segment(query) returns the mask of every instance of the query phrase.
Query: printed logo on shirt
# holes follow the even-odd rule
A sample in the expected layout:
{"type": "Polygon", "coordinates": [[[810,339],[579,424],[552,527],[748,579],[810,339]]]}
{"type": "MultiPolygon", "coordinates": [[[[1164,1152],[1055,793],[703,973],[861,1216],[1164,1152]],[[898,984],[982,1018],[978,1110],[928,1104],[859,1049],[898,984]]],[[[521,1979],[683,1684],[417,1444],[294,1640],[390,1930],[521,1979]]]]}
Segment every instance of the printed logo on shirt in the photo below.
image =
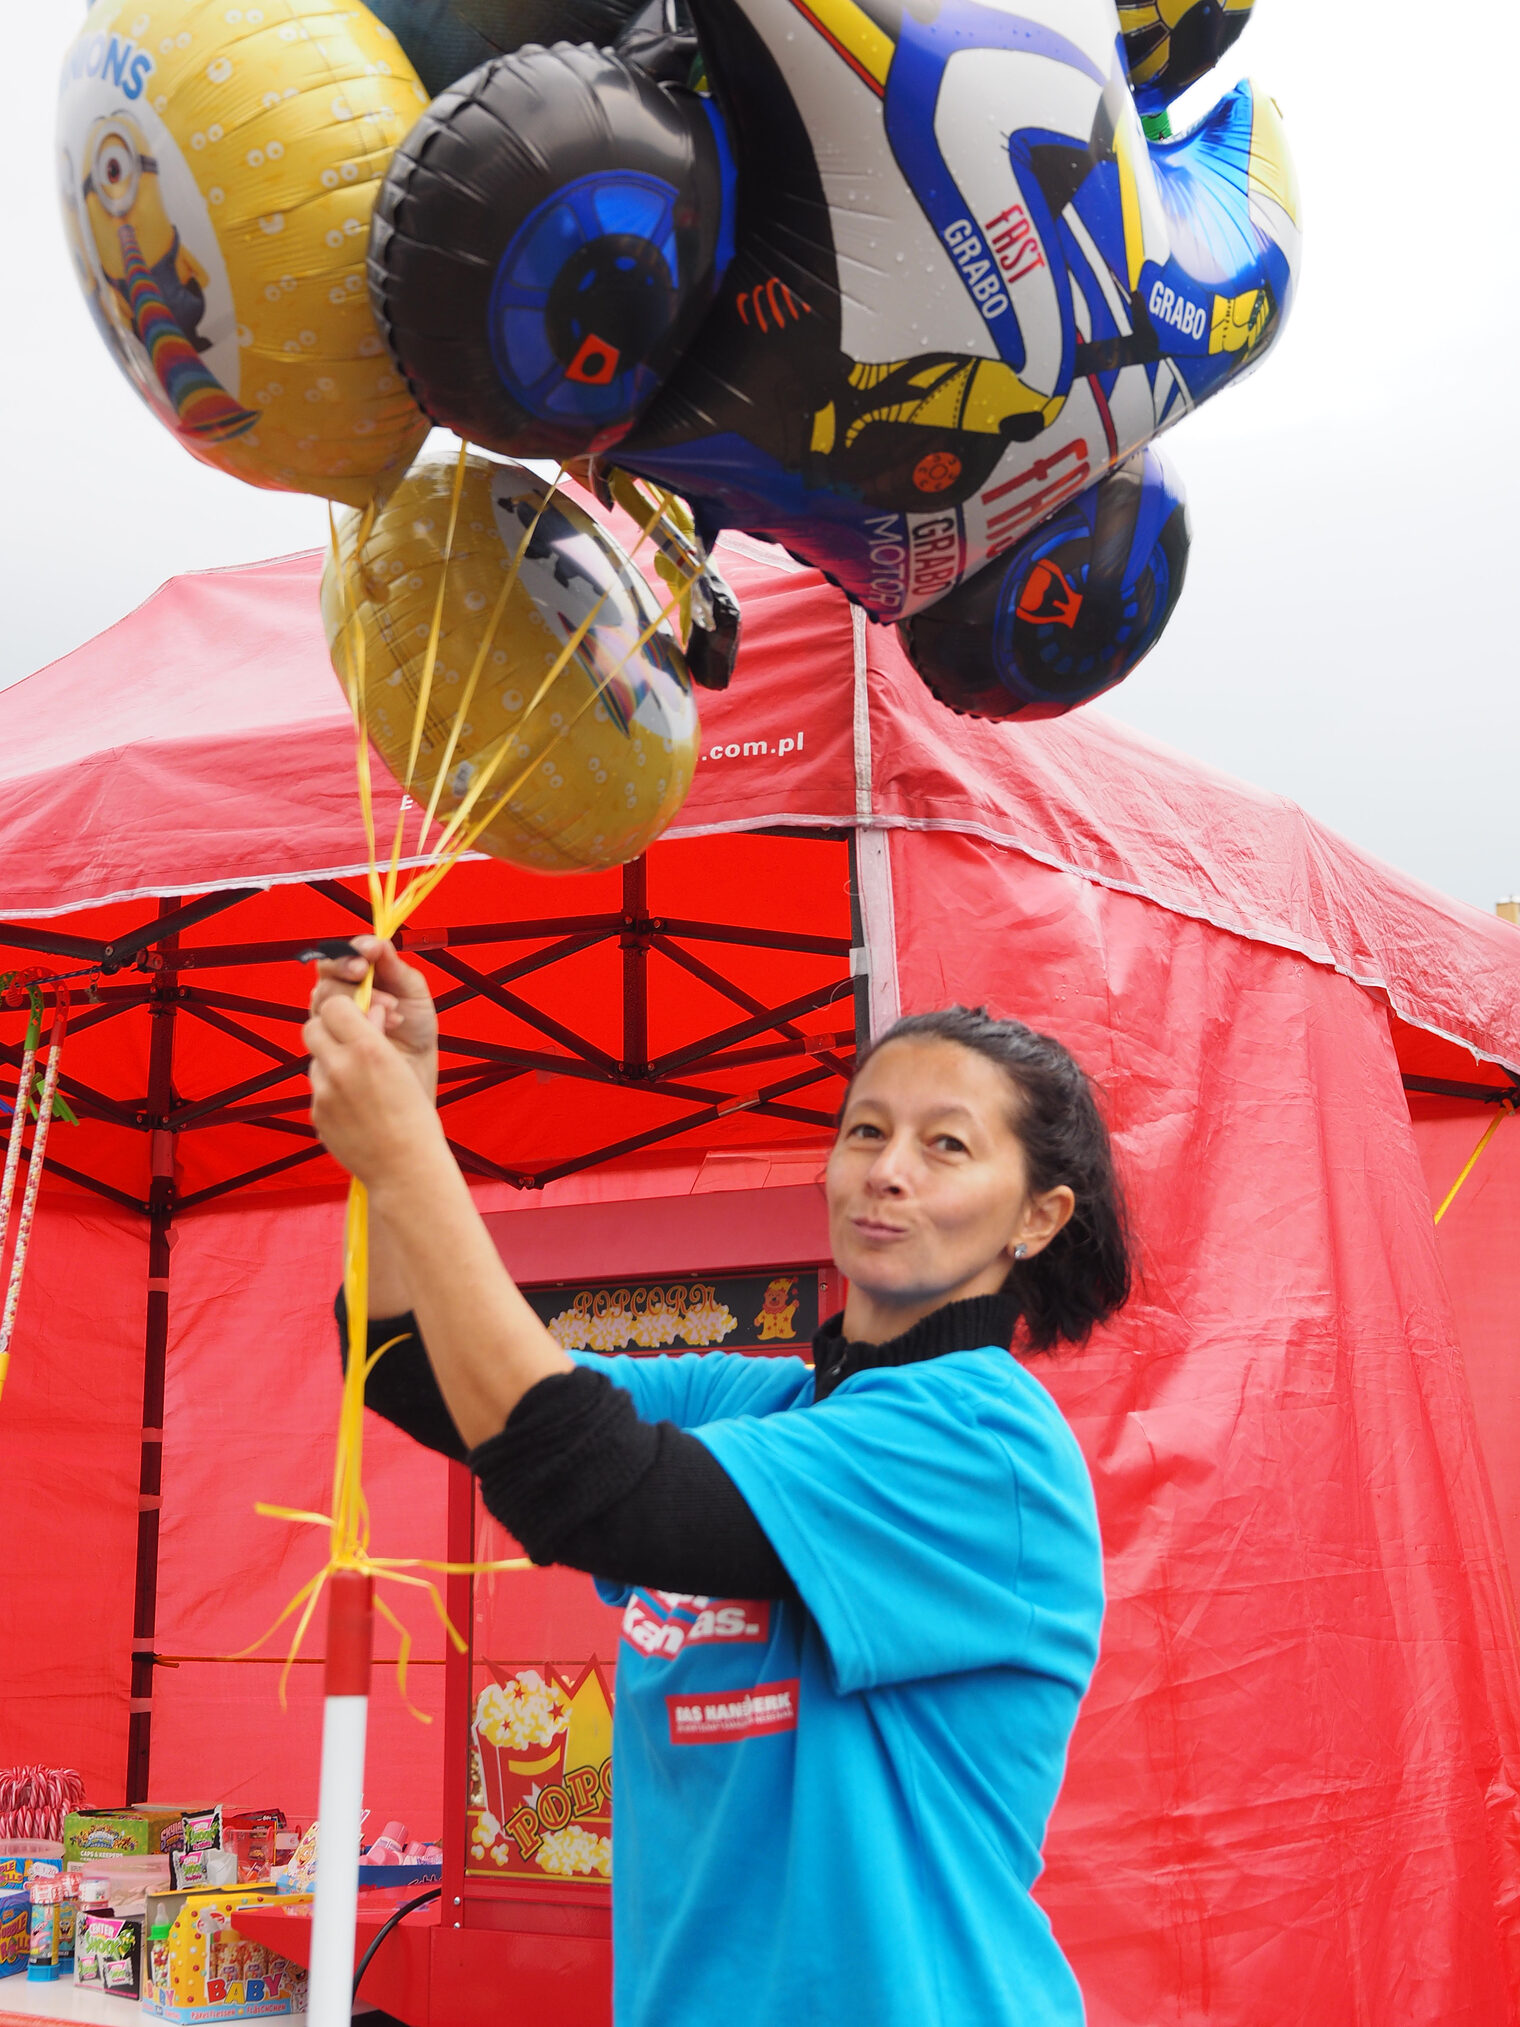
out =
{"type": "Polygon", "coordinates": [[[688,1646],[707,1643],[762,1643],[769,1638],[769,1601],[717,1599],[694,1595],[663,1592],[635,1592],[625,1608],[621,1628],[622,1638],[649,1658],[672,1660],[688,1646]]]}
{"type": "Polygon", "coordinates": [[[797,1729],[799,1678],[758,1685],[752,1690],[722,1693],[710,1696],[666,1696],[671,1744],[678,1745],[712,1742],[733,1742],[797,1729]]]}

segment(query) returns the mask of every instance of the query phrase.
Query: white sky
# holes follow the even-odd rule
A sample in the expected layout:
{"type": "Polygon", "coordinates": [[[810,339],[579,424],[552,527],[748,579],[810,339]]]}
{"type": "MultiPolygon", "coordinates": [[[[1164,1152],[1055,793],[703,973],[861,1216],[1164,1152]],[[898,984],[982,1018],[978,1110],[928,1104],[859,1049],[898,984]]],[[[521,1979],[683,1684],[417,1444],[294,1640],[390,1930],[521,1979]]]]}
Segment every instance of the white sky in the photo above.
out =
{"type": "MultiPolygon", "coordinates": [[[[1457,12],[1404,0],[1370,9],[1342,0],[1262,0],[1217,88],[1248,72],[1280,101],[1299,168],[1306,218],[1305,279],[1287,334],[1259,372],[1169,435],[1166,453],[1189,487],[1195,537],[1186,591],[1162,645],[1101,708],[1220,767],[1287,795],[1367,849],[1481,908],[1520,890],[1517,509],[1520,422],[1512,376],[1519,302],[1515,169],[1520,12],[1505,0],[1470,0],[1457,12]]],[[[111,624],[175,572],[313,547],[327,539],[323,502],[254,491],[196,464],[144,410],[105,355],[73,282],[56,214],[52,160],[53,75],[83,11],[63,0],[6,9],[12,72],[25,86],[12,100],[6,315],[0,322],[0,383],[8,478],[0,505],[7,624],[0,647],[0,687],[21,678],[111,624]]]]}

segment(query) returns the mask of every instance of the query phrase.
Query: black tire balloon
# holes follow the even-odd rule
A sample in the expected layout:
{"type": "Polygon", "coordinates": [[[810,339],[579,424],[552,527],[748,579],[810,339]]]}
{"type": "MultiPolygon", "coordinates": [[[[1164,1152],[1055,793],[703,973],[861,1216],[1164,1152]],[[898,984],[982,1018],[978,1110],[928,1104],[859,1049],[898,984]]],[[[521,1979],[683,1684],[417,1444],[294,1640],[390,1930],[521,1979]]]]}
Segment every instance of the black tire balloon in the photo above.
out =
{"type": "Polygon", "coordinates": [[[631,428],[693,336],[720,282],[732,236],[732,167],[715,108],[694,92],[658,85],[610,52],[562,44],[499,58],[469,74],[431,105],[394,155],[375,208],[369,245],[370,295],[382,331],[413,396],[432,419],[479,444],[507,455],[568,457],[607,451],[631,428]]]}
{"type": "Polygon", "coordinates": [[[898,628],[914,666],[939,700],[963,715],[994,719],[1052,717],[1086,703],[1129,675],[1160,637],[1182,591],[1189,545],[1187,510],[1181,489],[1153,449],[1146,446],[1071,500],[1010,551],[898,628]]]}

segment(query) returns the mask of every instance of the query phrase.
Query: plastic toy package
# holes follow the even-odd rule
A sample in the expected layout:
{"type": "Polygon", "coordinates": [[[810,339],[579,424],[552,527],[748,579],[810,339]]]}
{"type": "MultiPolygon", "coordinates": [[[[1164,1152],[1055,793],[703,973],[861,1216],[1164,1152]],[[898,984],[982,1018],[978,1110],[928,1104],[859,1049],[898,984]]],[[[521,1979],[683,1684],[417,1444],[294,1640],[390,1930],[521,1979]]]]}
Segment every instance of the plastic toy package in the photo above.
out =
{"type": "Polygon", "coordinates": [[[143,2013],[175,2023],[197,2023],[281,2015],[305,2010],[306,1970],[238,1933],[236,1915],[244,1908],[292,1904],[291,1897],[264,1886],[243,1888],[194,1890],[148,1896],[146,1920],[147,1956],[142,1995],[143,2013]]]}

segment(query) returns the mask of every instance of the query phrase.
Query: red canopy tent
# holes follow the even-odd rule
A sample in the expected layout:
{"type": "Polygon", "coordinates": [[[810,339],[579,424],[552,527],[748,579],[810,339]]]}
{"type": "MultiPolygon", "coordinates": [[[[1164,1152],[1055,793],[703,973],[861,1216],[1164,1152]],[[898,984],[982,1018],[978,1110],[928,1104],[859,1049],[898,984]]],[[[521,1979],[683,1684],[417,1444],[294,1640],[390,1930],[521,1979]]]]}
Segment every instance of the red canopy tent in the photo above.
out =
{"type": "MultiPolygon", "coordinates": [[[[450,1131],[510,1265],[526,1283],[827,1264],[817,1173],[855,1038],[909,1007],[982,1000],[1060,1034],[1101,1082],[1118,1136],[1145,1262],[1138,1299],[1087,1351],[1040,1367],[1085,1444],[1103,1515],[1111,1601],[1102,1661],[1076,1736],[1041,1892],[1099,2023],[1502,2022],[1516,2008],[1520,1674],[1506,1557],[1520,1555],[1520,1407],[1498,1235],[1520,1191],[1520,1128],[1500,1133],[1437,1232],[1431,1213],[1520,1071],[1520,937],[1388,871],[1274,798],[1222,779],[1092,713],[1029,728],[961,722],[933,705],[894,645],[815,576],[742,539],[723,548],[745,610],[746,643],[732,691],[703,701],[704,757],[678,826],[621,874],[548,880],[484,862],[461,867],[407,937],[444,1001],[450,1131]]],[[[317,1680],[300,1668],[282,1717],[271,1662],[234,1660],[321,1559],[314,1534],[253,1516],[253,1500],[322,1507],[338,1385],[330,1316],[342,1193],[302,1119],[298,950],[363,911],[351,734],[317,623],[315,556],[175,580],[113,630],[0,698],[0,962],[79,972],[62,1080],[81,1124],[56,1128],[0,1429],[16,1552],[0,1594],[2,1757],[80,1763],[93,1799],[212,1796],[309,1810],[315,1795],[317,1680]]],[[[428,1829],[464,1804],[442,1792],[440,1732],[420,1728],[379,1680],[370,1718],[374,1804],[428,1829]]],[[[381,1552],[438,1555],[450,1496],[447,1468],[376,1428],[368,1475],[381,1552]]],[[[580,1578],[500,1578],[493,1608],[541,1628],[596,1617],[580,1578]]],[[[423,1607],[413,1696],[445,1709],[442,1642],[423,1607]]],[[[0,1029],[17,1062],[22,1013],[0,1029]]]]}

